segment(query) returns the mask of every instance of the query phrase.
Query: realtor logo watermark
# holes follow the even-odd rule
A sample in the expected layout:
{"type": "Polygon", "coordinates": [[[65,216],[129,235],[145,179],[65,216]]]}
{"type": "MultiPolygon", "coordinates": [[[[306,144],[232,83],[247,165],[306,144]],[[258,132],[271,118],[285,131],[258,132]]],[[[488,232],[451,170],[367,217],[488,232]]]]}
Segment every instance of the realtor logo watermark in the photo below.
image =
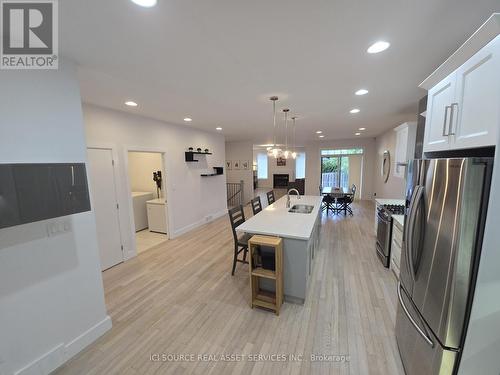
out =
{"type": "Polygon", "coordinates": [[[0,69],[58,69],[58,5],[57,0],[33,0],[29,1],[15,0],[0,0],[0,20],[1,24],[0,53],[0,69]]]}

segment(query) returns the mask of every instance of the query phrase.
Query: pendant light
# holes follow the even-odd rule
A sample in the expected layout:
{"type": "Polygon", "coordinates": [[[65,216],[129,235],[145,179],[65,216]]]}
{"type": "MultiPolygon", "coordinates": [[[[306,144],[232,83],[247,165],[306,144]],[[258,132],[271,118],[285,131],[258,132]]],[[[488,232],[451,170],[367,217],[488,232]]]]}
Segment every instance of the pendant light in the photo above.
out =
{"type": "Polygon", "coordinates": [[[286,160],[290,156],[290,152],[288,146],[288,114],[289,110],[290,109],[287,108],[283,109],[285,124],[285,146],[284,157],[286,160]]]}
{"type": "Polygon", "coordinates": [[[282,150],[279,147],[278,149],[277,140],[276,117],[276,102],[279,98],[277,96],[273,96],[269,98],[273,103],[273,143],[272,147],[268,147],[268,155],[276,158],[281,155],[282,150]]]}
{"type": "Polygon", "coordinates": [[[296,148],[296,121],[297,117],[295,115],[293,118],[292,116],[293,123],[293,127],[292,131],[293,137],[292,135],[293,140],[292,147],[292,152],[291,154],[293,159],[296,159],[297,155],[296,148]]]}

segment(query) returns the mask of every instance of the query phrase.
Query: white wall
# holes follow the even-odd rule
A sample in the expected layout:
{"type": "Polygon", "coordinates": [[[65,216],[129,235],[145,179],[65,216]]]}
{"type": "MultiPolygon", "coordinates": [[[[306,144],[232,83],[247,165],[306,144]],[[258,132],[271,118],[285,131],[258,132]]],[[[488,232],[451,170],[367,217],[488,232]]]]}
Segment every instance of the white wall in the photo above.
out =
{"type": "MultiPolygon", "coordinates": [[[[268,157],[268,179],[258,179],[258,187],[262,188],[266,188],[273,189],[273,174],[289,174],[289,182],[295,181],[295,161],[292,157],[286,160],[286,166],[277,166],[277,160],[273,157],[268,157]]],[[[260,151],[256,150],[254,152],[254,159],[256,158],[256,154],[260,151]]],[[[260,152],[266,152],[265,150],[260,152]]]]}
{"type": "Polygon", "coordinates": [[[127,173],[128,151],[165,151],[164,162],[169,225],[170,236],[175,237],[209,221],[227,213],[225,176],[201,177],[201,173],[213,173],[213,167],[224,167],[225,155],[224,137],[219,134],[206,132],[183,126],[175,125],[127,113],[85,104],[83,110],[87,142],[91,147],[112,147],[118,158],[115,162],[118,185],[118,199],[120,206],[120,224],[122,229],[124,250],[126,258],[136,255],[131,219],[133,211],[127,173]],[[208,148],[213,155],[198,155],[199,162],[185,162],[185,152],[190,146],[195,147],[208,148]]]}
{"type": "MultiPolygon", "coordinates": [[[[131,192],[149,192],[153,193],[155,198],[157,197],[157,187],[156,182],[153,181],[153,172],[159,171],[163,171],[161,153],[136,152],[129,152],[128,157],[128,172],[130,179],[131,192]]],[[[164,188],[165,176],[162,176],[162,189],[160,192],[160,197],[164,196],[164,188]]]]}
{"type": "Polygon", "coordinates": [[[358,189],[355,199],[360,199],[360,195],[359,190],[361,186],[362,168],[364,156],[362,155],[349,155],[349,186],[355,185],[358,189]]]}
{"type": "Polygon", "coordinates": [[[253,197],[253,173],[252,169],[253,159],[253,142],[226,142],[225,146],[226,154],[226,161],[234,162],[235,161],[249,161],[250,165],[248,170],[236,170],[232,169],[227,171],[227,182],[239,183],[242,179],[244,182],[244,203],[248,203],[253,197]]]}
{"type": "Polygon", "coordinates": [[[359,148],[364,148],[361,170],[361,180],[358,188],[361,199],[372,199],[373,195],[373,177],[375,160],[375,140],[371,138],[362,138],[360,139],[353,139],[329,141],[316,141],[306,144],[305,148],[306,152],[306,194],[311,195],[318,195],[321,176],[320,154],[322,149],[336,149],[359,148]]]}
{"type": "Polygon", "coordinates": [[[394,175],[397,134],[393,129],[391,129],[376,138],[375,174],[374,175],[374,190],[377,198],[404,199],[405,195],[405,179],[394,175]],[[389,150],[391,157],[391,169],[389,178],[386,184],[384,182],[381,174],[381,170],[383,158],[383,154],[385,150],[389,150]]]}
{"type": "Polygon", "coordinates": [[[500,275],[499,269],[500,261],[500,253],[499,249],[500,237],[499,225],[500,219],[500,151],[498,147],[500,143],[500,135],[498,137],[493,177],[491,186],[489,203],[486,224],[478,276],[469,325],[462,357],[458,373],[459,375],[498,374],[500,370],[500,275]]]}
{"type": "MultiPolygon", "coordinates": [[[[99,261],[94,213],[86,212],[64,218],[33,223],[0,230],[0,374],[12,374],[22,369],[21,374],[47,374],[111,327],[111,322],[106,313],[99,261]],[[71,231],[55,236],[47,237],[47,223],[64,219],[71,224],[71,231]]],[[[0,163],[86,162],[86,153],[79,89],[73,65],[61,60],[58,71],[0,71],[0,163]]]]}

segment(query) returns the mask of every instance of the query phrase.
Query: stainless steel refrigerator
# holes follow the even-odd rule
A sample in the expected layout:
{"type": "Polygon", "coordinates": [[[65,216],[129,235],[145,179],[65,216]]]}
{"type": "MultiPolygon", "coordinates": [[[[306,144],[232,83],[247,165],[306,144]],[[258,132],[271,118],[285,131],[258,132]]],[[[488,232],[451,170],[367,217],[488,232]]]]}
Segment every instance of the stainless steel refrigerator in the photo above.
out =
{"type": "Polygon", "coordinates": [[[398,292],[399,302],[396,321],[396,337],[402,361],[407,375],[442,375],[456,373],[463,346],[470,313],[480,255],[489,191],[493,158],[457,158],[445,159],[413,160],[407,166],[406,210],[398,292]]]}

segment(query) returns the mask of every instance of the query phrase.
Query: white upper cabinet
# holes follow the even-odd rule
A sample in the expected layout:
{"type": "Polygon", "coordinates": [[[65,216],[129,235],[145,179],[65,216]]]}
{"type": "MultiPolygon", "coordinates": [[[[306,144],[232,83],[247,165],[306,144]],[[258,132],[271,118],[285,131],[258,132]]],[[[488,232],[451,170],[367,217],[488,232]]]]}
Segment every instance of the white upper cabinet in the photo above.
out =
{"type": "Polygon", "coordinates": [[[500,37],[497,37],[494,41],[480,51],[456,71],[456,102],[452,103],[453,117],[450,122],[451,126],[450,134],[453,138],[454,148],[467,148],[471,147],[495,145],[498,128],[500,124],[500,60],[499,56],[500,50],[500,37]]]}
{"type": "MultiPolygon", "coordinates": [[[[485,46],[481,48],[463,63],[444,79],[429,88],[424,141],[424,152],[461,149],[491,146],[496,144],[497,136],[500,126],[500,35],[498,35],[485,46]]],[[[438,73],[434,73],[420,87],[425,87],[426,82],[434,82],[438,73]]],[[[460,50],[448,60],[458,59],[460,55],[460,50]]],[[[447,69],[439,67],[443,71],[447,69]]]]}
{"type": "Polygon", "coordinates": [[[409,160],[414,159],[417,124],[416,122],[407,122],[400,125],[393,130],[396,132],[396,145],[395,149],[393,175],[400,178],[404,178],[407,164],[409,160]]]}
{"type": "Polygon", "coordinates": [[[451,112],[451,103],[453,102],[455,93],[455,74],[452,74],[434,87],[428,93],[428,97],[426,117],[426,124],[424,140],[424,151],[437,151],[446,150],[450,147],[449,136],[449,120],[451,112]]]}

